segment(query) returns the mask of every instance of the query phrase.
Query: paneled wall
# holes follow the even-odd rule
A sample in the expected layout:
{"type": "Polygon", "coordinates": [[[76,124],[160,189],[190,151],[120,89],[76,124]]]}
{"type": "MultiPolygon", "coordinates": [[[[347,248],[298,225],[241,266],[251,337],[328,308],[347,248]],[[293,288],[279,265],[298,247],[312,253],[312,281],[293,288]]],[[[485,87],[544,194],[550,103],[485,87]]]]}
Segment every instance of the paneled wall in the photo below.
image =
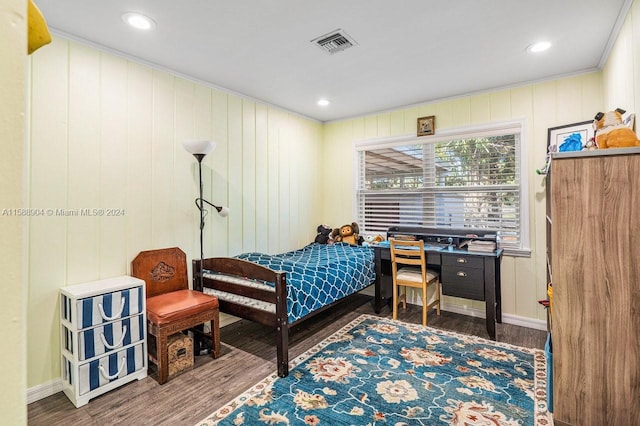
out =
{"type": "Polygon", "coordinates": [[[0,267],[2,273],[2,297],[0,297],[0,315],[2,347],[0,351],[0,383],[3,395],[0,401],[0,423],[11,425],[19,425],[26,424],[26,363],[24,355],[26,348],[26,301],[24,287],[25,280],[23,255],[24,251],[23,228],[25,222],[24,217],[13,215],[10,210],[23,206],[25,182],[23,167],[24,163],[25,115],[24,95],[27,84],[25,60],[27,41],[27,1],[0,2],[0,57],[2,61],[0,68],[0,141],[2,141],[2,153],[0,157],[0,267]]]}
{"type": "MultiPolygon", "coordinates": [[[[545,319],[545,312],[536,301],[546,297],[546,246],[544,178],[535,174],[535,170],[543,165],[545,160],[548,128],[591,119],[603,106],[603,86],[601,73],[590,73],[573,77],[415,106],[367,116],[325,124],[324,157],[325,164],[339,164],[332,173],[324,175],[324,216],[326,223],[337,224],[349,223],[355,219],[355,155],[353,147],[355,141],[415,134],[417,117],[436,115],[436,131],[445,129],[518,119],[525,119],[524,144],[526,159],[523,170],[528,180],[529,201],[530,257],[504,257],[502,264],[502,311],[514,321],[521,319],[545,319]]],[[[485,303],[449,297],[444,297],[443,302],[457,310],[473,313],[475,309],[483,311],[485,303]]]]}
{"type": "Polygon", "coordinates": [[[130,262],[140,250],[177,246],[186,252],[188,260],[199,256],[198,211],[194,203],[198,190],[197,161],[181,147],[182,141],[189,139],[213,139],[218,146],[203,162],[205,198],[232,211],[226,219],[210,213],[206,220],[204,256],[226,256],[248,251],[280,252],[300,247],[314,239],[316,226],[322,222],[320,193],[322,124],[226,91],[199,84],[59,37],[51,44],[37,53],[31,61],[30,132],[28,159],[28,205],[38,213],[28,219],[28,386],[46,383],[60,377],[58,294],[59,287],[130,273],[130,262]]]}
{"type": "MultiPolygon", "coordinates": [[[[640,1],[634,0],[607,61],[603,71],[604,79],[605,102],[604,110],[608,111],[620,108],[636,113],[636,124],[640,114],[640,1]]],[[[637,123],[635,129],[640,129],[637,123]]]]}

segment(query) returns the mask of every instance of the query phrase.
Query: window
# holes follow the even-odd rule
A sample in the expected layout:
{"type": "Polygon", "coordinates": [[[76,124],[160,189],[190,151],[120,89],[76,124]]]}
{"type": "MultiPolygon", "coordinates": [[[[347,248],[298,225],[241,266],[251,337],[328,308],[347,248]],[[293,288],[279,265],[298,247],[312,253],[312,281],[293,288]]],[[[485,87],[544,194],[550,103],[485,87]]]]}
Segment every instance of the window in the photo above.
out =
{"type": "Polygon", "coordinates": [[[507,123],[489,127],[442,132],[429,138],[404,138],[399,140],[367,141],[358,144],[357,219],[362,232],[385,233],[389,226],[402,225],[460,229],[469,229],[470,233],[482,234],[500,232],[501,246],[507,250],[519,251],[528,245],[528,234],[524,228],[526,216],[524,186],[521,177],[521,145],[522,123],[507,123]]]}

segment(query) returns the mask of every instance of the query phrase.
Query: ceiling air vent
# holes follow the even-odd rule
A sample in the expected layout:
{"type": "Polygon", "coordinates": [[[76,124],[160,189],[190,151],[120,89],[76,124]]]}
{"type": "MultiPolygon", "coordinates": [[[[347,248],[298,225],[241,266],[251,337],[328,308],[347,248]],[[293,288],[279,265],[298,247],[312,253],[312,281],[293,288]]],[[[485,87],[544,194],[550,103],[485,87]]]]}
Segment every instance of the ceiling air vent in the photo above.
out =
{"type": "Polygon", "coordinates": [[[310,42],[317,44],[320,48],[328,53],[333,54],[344,50],[357,44],[351,37],[342,30],[339,29],[319,37],[310,42]]]}

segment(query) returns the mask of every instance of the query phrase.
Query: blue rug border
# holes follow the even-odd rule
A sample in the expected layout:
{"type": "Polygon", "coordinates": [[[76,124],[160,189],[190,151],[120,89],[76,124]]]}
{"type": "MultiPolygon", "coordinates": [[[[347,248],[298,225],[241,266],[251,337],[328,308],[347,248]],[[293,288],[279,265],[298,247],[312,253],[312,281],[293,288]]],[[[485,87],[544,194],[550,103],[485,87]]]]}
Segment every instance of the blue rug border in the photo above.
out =
{"type": "MultiPolygon", "coordinates": [[[[534,359],[534,383],[535,425],[540,426],[553,425],[552,414],[548,412],[546,398],[546,382],[547,378],[546,357],[543,350],[523,347],[503,342],[499,342],[476,336],[421,325],[368,314],[362,314],[314,346],[290,361],[289,366],[290,371],[335,341],[341,340],[341,336],[348,332],[363,322],[370,319],[388,324],[400,324],[412,331],[418,332],[426,330],[435,334],[453,337],[461,337],[474,342],[510,349],[533,355],[534,359]]],[[[227,417],[251,398],[270,386],[279,379],[275,371],[215,411],[194,426],[210,426],[227,417]]]]}

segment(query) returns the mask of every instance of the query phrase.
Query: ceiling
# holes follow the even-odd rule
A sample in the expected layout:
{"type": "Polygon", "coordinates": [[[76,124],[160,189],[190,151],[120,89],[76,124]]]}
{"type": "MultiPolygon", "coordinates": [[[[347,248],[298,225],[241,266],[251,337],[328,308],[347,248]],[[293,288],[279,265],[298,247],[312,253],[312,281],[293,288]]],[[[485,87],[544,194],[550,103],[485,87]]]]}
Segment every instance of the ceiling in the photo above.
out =
{"type": "Polygon", "coordinates": [[[320,121],[336,120],[405,106],[588,71],[601,68],[632,0],[456,0],[279,0],[275,1],[255,0],[229,1],[210,0],[35,0],[53,32],[74,39],[82,39],[194,79],[272,104],[320,121]],[[327,53],[310,41],[337,29],[343,30],[358,44],[334,55],[327,53]],[[143,12],[157,23],[155,30],[144,32],[128,27],[120,17],[127,11],[143,12]],[[527,52],[525,47],[538,40],[549,40],[553,45],[549,51],[535,55],[527,52]],[[315,103],[321,98],[329,99],[330,105],[322,107],[315,103]]]}

